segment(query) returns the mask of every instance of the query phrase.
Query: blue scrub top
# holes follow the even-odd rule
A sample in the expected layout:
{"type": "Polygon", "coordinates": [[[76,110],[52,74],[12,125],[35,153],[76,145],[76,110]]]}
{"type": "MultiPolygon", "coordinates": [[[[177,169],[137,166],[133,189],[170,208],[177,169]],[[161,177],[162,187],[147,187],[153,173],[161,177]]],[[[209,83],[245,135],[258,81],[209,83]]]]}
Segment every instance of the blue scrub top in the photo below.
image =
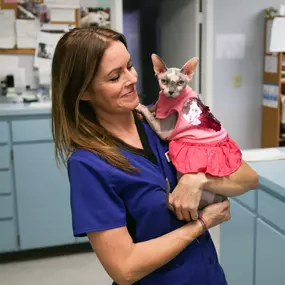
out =
{"type": "MultiPolygon", "coordinates": [[[[156,238],[168,233],[184,225],[184,221],[179,221],[173,213],[166,207],[166,185],[165,178],[168,177],[172,191],[177,183],[175,169],[171,163],[167,161],[165,154],[168,149],[167,143],[160,140],[147,123],[143,122],[143,126],[147,136],[150,147],[156,158],[157,164],[151,162],[148,158],[124,148],[121,150],[131,163],[141,171],[135,174],[128,173],[112,166],[96,154],[85,150],[76,150],[68,160],[68,171],[71,189],[71,205],[74,236],[84,236],[89,232],[101,231],[119,227],[127,226],[134,242],[141,242],[156,238]]],[[[168,263],[142,279],[136,284],[145,285],[223,285],[227,284],[223,270],[219,264],[215,248],[209,233],[207,232],[189,244],[181,253],[168,263]]]]}

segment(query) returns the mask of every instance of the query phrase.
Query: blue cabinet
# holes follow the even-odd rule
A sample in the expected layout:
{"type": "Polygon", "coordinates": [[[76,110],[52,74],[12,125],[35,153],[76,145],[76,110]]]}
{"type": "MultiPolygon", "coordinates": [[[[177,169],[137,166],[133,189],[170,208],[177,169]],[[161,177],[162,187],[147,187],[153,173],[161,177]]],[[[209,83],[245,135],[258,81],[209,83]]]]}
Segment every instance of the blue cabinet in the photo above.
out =
{"type": "MultiPolygon", "coordinates": [[[[280,285],[285,284],[285,236],[264,222],[260,219],[257,219],[257,234],[256,257],[256,285],[280,285]]],[[[284,216],[279,218],[284,219],[284,216]]]]}
{"type": "Polygon", "coordinates": [[[281,285],[285,284],[285,227],[284,219],[285,211],[285,199],[278,194],[274,189],[264,185],[260,185],[260,187],[255,193],[256,197],[256,201],[253,205],[252,199],[244,198],[233,198],[231,202],[231,211],[232,219],[228,222],[221,225],[220,255],[221,263],[224,269],[229,285],[236,285],[240,284],[253,285],[281,285]]]}
{"type": "Polygon", "coordinates": [[[15,251],[18,249],[17,244],[17,234],[16,223],[15,204],[14,205],[15,198],[14,193],[12,176],[11,157],[11,142],[9,128],[9,122],[5,120],[6,121],[0,121],[0,252],[6,252],[15,251]]]}
{"type": "Polygon", "coordinates": [[[11,115],[3,117],[0,113],[0,253],[7,252],[25,250],[76,243],[88,242],[88,238],[73,238],[72,223],[70,205],[70,191],[66,168],[59,169],[56,164],[54,154],[54,145],[51,130],[51,123],[50,112],[41,115],[39,114],[11,115]]]}
{"type": "Polygon", "coordinates": [[[16,230],[15,224],[13,219],[2,219],[4,220],[0,220],[0,252],[7,252],[14,251],[17,249],[17,245],[16,230]]]}
{"type": "Polygon", "coordinates": [[[249,285],[253,284],[254,274],[254,240],[255,234],[254,232],[255,216],[245,208],[233,200],[231,200],[231,215],[232,217],[230,221],[221,225],[221,249],[220,253],[221,264],[224,270],[229,285],[237,285],[244,284],[249,285]]]}
{"type": "Polygon", "coordinates": [[[54,155],[54,144],[51,142],[39,143],[17,144],[13,145],[16,190],[19,224],[20,249],[29,249],[67,244],[76,242],[72,234],[70,205],[69,198],[69,187],[66,169],[59,170],[56,165],[54,155]]]}

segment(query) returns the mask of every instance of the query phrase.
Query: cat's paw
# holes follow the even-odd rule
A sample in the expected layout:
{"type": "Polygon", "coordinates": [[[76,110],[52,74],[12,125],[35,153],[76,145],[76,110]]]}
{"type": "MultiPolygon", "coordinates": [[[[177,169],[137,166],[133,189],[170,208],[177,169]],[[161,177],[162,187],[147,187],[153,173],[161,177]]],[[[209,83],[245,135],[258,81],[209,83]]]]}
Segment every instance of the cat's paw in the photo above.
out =
{"type": "Polygon", "coordinates": [[[142,114],[144,114],[146,111],[147,107],[140,103],[139,103],[137,107],[135,109],[136,111],[142,114]]]}

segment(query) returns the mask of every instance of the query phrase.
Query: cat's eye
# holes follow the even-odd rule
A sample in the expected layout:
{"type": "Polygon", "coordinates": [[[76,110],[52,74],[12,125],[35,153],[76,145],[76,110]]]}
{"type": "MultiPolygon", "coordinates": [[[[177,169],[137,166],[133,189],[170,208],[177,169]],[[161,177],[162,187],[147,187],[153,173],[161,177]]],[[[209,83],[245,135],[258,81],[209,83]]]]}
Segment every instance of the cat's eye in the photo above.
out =
{"type": "Polygon", "coordinates": [[[161,79],[161,83],[164,85],[167,85],[168,84],[168,80],[166,79],[161,79]]]}
{"type": "Polygon", "coordinates": [[[178,81],[177,85],[179,86],[183,86],[184,85],[184,81],[183,80],[179,80],[181,81],[178,81]]]}

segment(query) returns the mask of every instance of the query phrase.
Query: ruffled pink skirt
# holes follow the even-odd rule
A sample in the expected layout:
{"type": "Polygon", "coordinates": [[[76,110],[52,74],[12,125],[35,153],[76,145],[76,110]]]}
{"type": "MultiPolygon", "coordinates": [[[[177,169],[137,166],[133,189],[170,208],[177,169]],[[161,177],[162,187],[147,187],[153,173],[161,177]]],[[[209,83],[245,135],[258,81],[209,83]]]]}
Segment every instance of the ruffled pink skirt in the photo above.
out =
{"type": "Polygon", "coordinates": [[[240,167],[242,159],[242,155],[240,150],[237,144],[228,136],[222,141],[217,143],[209,144],[205,144],[185,142],[181,140],[175,140],[170,142],[169,147],[169,155],[171,160],[177,171],[183,174],[188,173],[199,173],[197,172],[207,173],[213,176],[217,176],[221,177],[229,175],[235,171],[240,167]]]}

